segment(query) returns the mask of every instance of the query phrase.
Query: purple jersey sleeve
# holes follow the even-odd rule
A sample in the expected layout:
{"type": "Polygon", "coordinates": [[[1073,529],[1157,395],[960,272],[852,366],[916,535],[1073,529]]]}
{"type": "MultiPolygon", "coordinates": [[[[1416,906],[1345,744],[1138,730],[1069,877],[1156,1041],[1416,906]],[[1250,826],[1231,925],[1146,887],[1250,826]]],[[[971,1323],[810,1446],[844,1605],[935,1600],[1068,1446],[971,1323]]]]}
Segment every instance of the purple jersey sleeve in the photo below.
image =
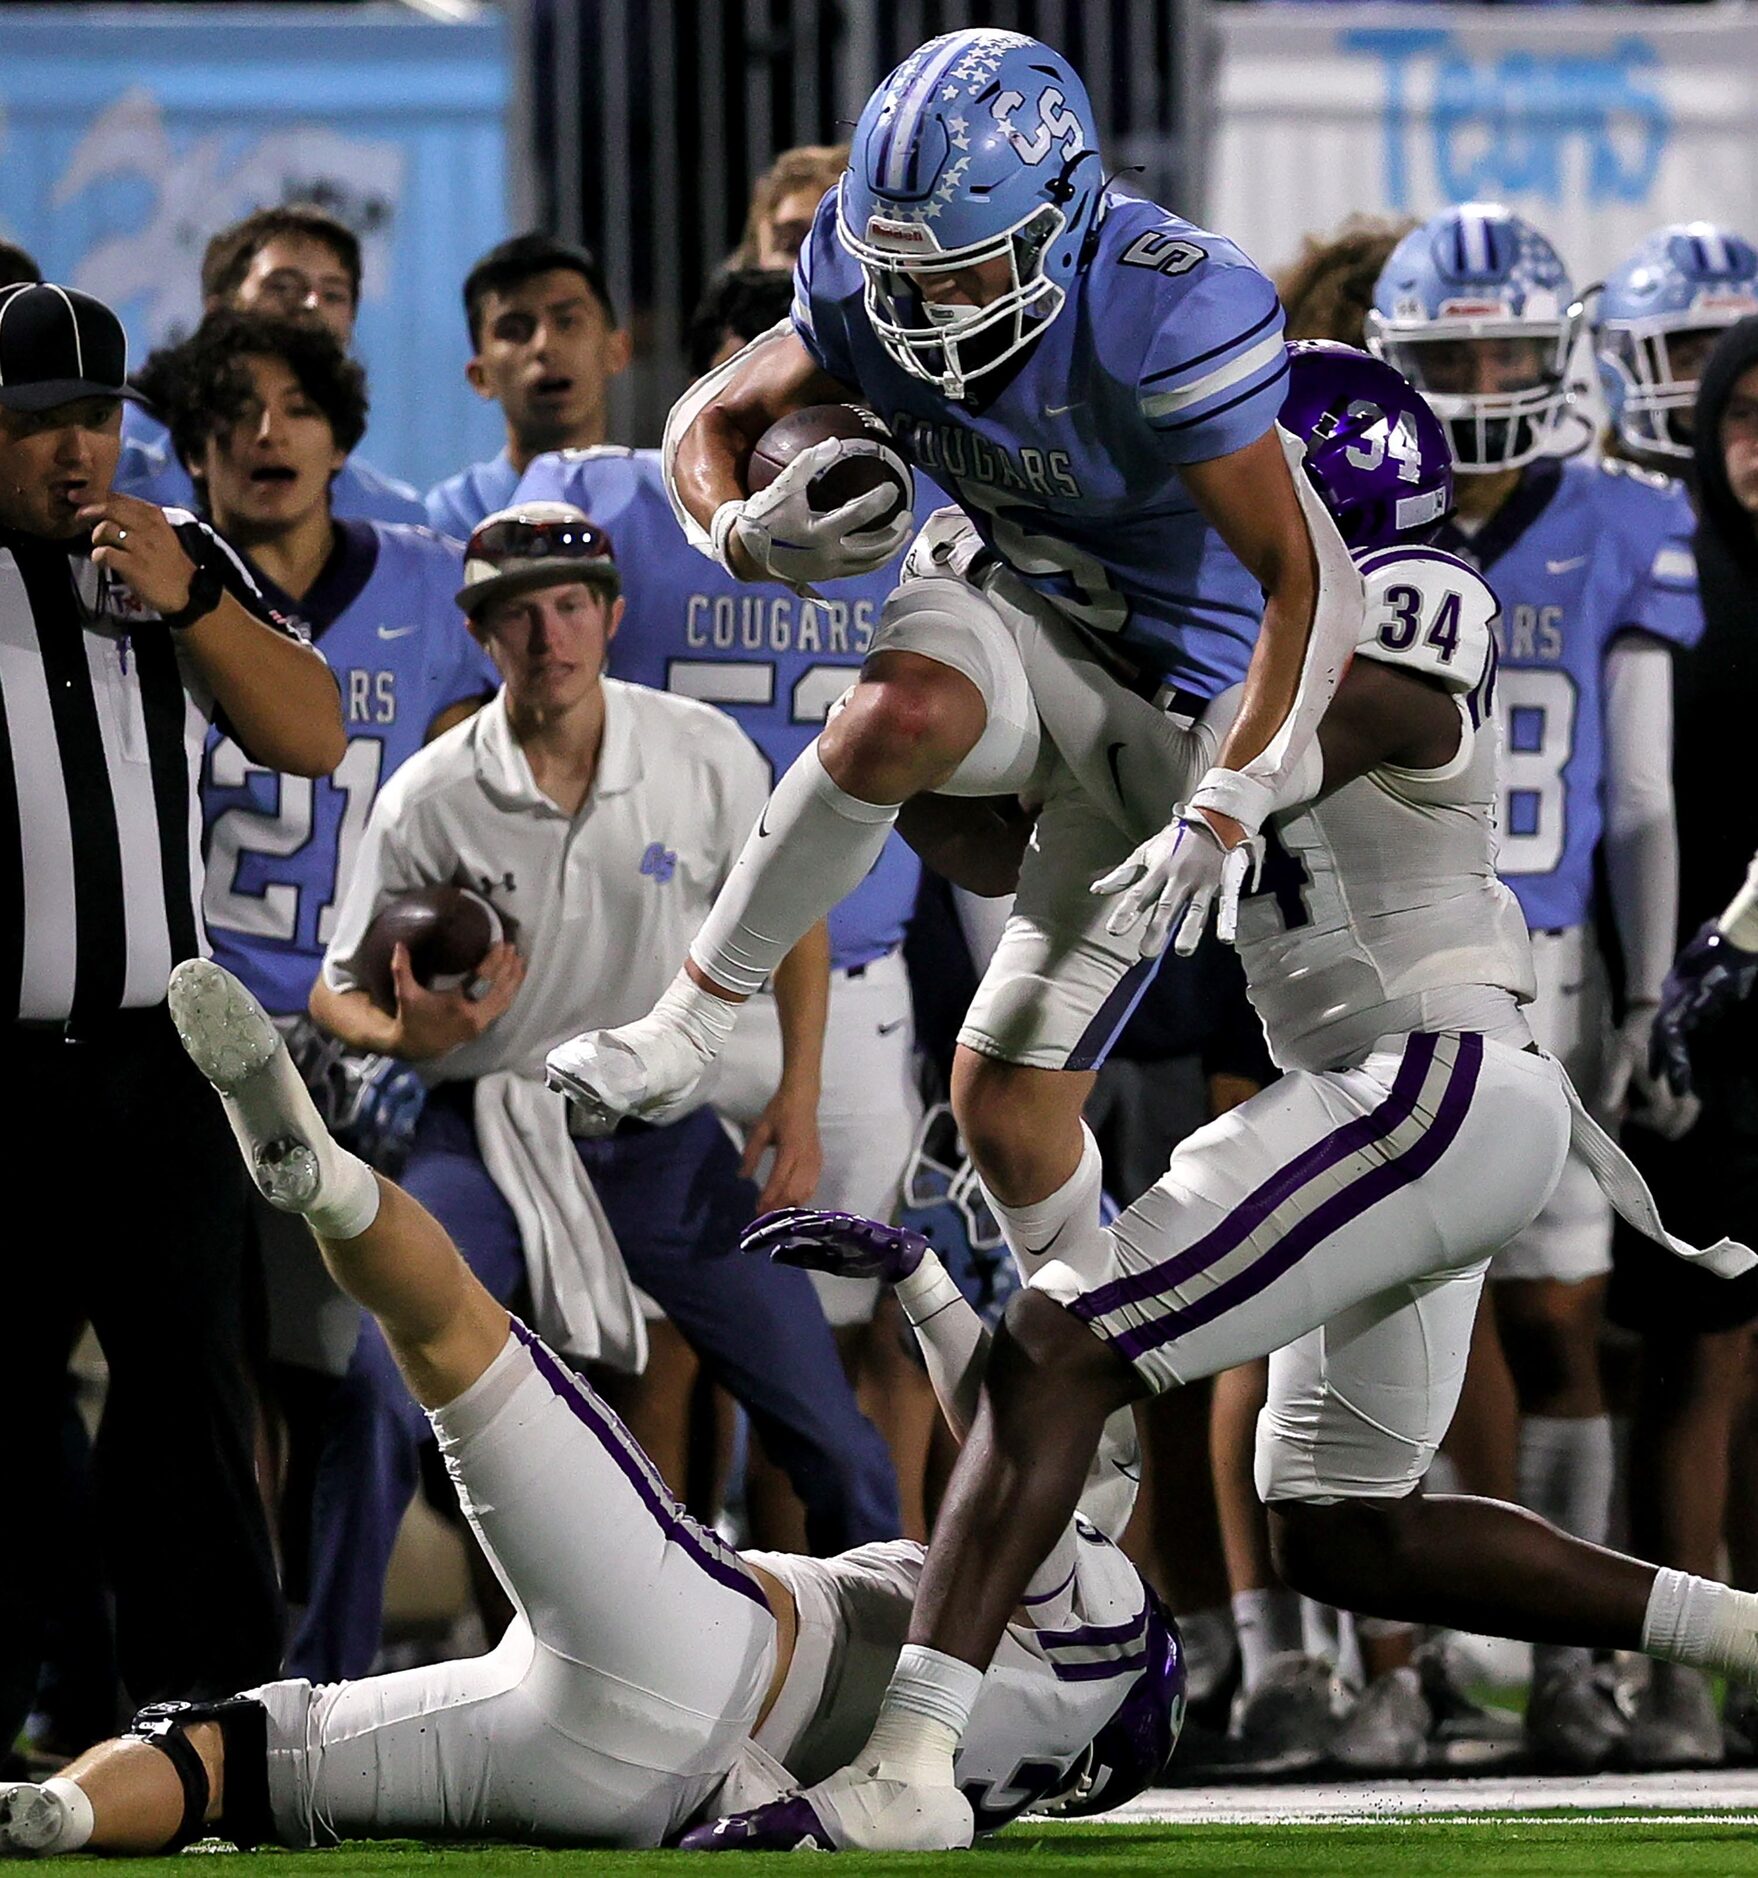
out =
{"type": "Polygon", "coordinates": [[[1283,399],[1287,369],[1282,310],[1271,282],[1247,263],[1200,264],[1185,279],[1168,278],[1163,294],[1161,319],[1147,343],[1138,383],[1140,407],[1169,461],[1178,464],[1200,463],[1229,454],[1260,438],[1274,425],[1283,399]]]}

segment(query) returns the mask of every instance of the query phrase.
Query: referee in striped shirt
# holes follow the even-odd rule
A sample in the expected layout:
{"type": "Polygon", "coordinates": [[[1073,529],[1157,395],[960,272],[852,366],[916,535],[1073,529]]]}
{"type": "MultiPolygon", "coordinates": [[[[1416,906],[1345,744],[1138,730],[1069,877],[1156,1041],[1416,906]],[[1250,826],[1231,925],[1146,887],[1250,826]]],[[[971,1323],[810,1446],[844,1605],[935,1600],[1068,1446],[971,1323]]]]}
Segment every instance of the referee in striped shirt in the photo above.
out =
{"type": "Polygon", "coordinates": [[[65,1363],[82,1324],[94,1325],[111,1377],[96,1453],[98,1510],[115,1598],[119,1666],[133,1702],[228,1691],[275,1673],[282,1649],[280,1601],[253,1460],[254,1409],[244,1361],[245,1190],[222,1113],[179,1049],[163,1003],[171,965],[203,950],[197,766],[216,716],[259,763],[309,777],[331,771],[345,750],[337,688],[320,656],[270,613],[228,548],[194,517],[113,493],[126,359],[123,329],[108,307],[76,291],[38,283],[0,291],[0,990],[14,1190],[31,1181],[37,1228],[16,1224],[6,1251],[0,1324],[0,1438],[12,1463],[6,1541],[0,1545],[0,1744],[12,1740],[42,1652],[49,1504],[33,1507],[29,1466],[55,1443],[65,1363]]]}

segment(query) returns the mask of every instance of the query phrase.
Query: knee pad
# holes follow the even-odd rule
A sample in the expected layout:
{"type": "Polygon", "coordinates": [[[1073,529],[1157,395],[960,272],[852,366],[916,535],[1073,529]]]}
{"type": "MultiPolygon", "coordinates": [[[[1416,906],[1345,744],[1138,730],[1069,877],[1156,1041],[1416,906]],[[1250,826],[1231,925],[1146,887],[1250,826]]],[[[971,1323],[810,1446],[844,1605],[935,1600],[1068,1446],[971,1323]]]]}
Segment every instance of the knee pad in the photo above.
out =
{"type": "Polygon", "coordinates": [[[887,600],[867,655],[903,650],[956,670],[980,690],[988,717],[982,737],[937,793],[958,796],[1018,795],[1029,786],[1040,760],[1041,742],[1038,719],[1024,665],[1012,633],[993,603],[966,582],[948,575],[908,582],[887,600]]]}
{"type": "Polygon", "coordinates": [[[214,1832],[247,1850],[273,1836],[267,1777],[267,1712],[260,1700],[241,1695],[216,1702],[161,1702],[140,1709],[126,1730],[124,1738],[143,1740],[166,1755],[177,1774],[183,1793],[183,1816],[167,1850],[176,1851],[214,1832]],[[224,1798],[219,1816],[210,1823],[207,1818],[211,1792],[206,1766],[185,1732],[192,1725],[207,1722],[219,1724],[225,1773],[224,1798]]]}

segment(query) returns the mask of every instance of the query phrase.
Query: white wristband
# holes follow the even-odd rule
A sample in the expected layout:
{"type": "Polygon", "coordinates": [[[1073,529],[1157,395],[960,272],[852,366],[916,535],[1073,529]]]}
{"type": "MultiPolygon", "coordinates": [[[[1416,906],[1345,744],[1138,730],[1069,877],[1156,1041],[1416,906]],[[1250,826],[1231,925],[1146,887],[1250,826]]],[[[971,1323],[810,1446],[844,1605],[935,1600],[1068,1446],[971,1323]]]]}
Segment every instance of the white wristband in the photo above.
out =
{"type": "Polygon", "coordinates": [[[1274,805],[1274,792],[1269,785],[1240,771],[1215,767],[1207,771],[1186,806],[1190,810],[1208,810],[1228,816],[1242,825],[1250,836],[1256,834],[1274,805]]]}
{"type": "Polygon", "coordinates": [[[912,1327],[918,1327],[952,1303],[962,1300],[963,1294],[935,1254],[930,1251],[926,1253],[915,1271],[897,1282],[893,1289],[901,1309],[912,1327]]]}
{"type": "Polygon", "coordinates": [[[728,544],[732,531],[742,517],[744,506],[743,500],[735,498],[722,503],[713,513],[709,526],[714,558],[729,571],[733,571],[728,556],[728,544]]]}

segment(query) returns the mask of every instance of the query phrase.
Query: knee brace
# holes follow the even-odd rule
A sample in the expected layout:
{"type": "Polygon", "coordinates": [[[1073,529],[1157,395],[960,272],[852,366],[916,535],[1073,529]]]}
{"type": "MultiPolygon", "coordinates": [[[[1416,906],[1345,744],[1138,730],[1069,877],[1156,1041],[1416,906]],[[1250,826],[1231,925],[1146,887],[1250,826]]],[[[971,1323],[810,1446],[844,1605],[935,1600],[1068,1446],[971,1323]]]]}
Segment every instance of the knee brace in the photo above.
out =
{"type": "Polygon", "coordinates": [[[169,1701],[141,1708],[127,1728],[123,1738],[143,1740],[166,1755],[177,1775],[183,1792],[183,1815],[167,1851],[177,1851],[213,1832],[248,1850],[272,1836],[267,1774],[266,1710],[259,1700],[241,1696],[210,1703],[169,1701]],[[212,1791],[205,1764],[186,1734],[189,1726],[207,1721],[219,1724],[225,1773],[223,1806],[213,1822],[206,1819],[212,1791]]]}

